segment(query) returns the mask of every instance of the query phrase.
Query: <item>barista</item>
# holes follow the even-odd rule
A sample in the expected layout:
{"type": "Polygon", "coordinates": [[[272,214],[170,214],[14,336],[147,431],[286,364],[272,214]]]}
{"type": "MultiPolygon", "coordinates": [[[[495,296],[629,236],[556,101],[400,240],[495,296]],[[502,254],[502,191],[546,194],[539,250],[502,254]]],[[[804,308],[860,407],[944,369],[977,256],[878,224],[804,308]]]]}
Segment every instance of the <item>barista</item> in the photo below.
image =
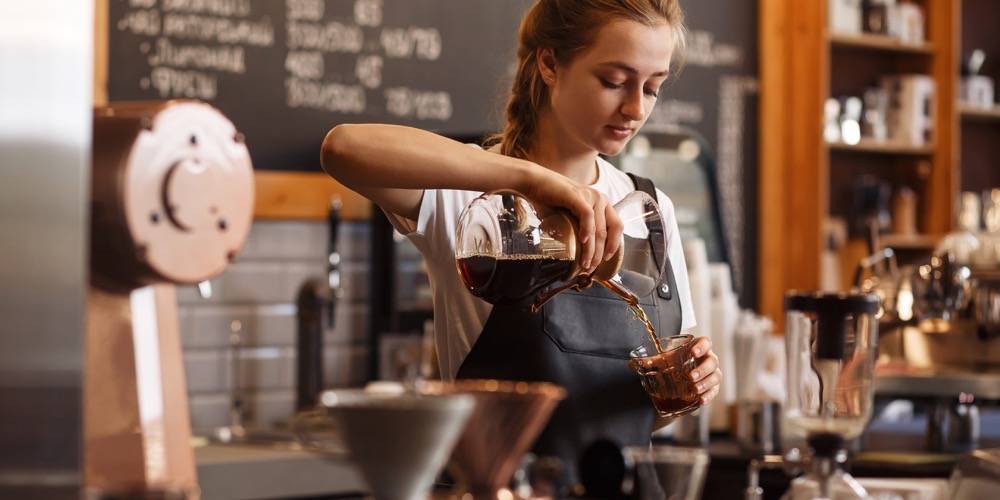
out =
{"type": "MultiPolygon", "coordinates": [[[[623,224],[612,205],[637,188],[654,193],[664,217],[668,264],[663,285],[648,298],[656,309],[654,321],[661,337],[678,333],[695,325],[684,259],[672,202],[663,192],[636,183],[597,155],[617,155],[648,118],[684,39],[682,12],[677,0],[538,0],[527,12],[520,27],[517,71],[506,109],[506,125],[484,150],[417,129],[383,124],[339,125],[329,132],[322,146],[322,166],[334,178],[378,204],[400,232],[408,237],[425,257],[433,290],[436,344],[442,377],[447,379],[470,377],[552,381],[567,388],[568,394],[537,443],[536,453],[558,455],[567,462],[570,481],[575,480],[575,460],[590,442],[607,438],[622,446],[648,443],[655,424],[653,408],[634,374],[627,368],[627,349],[644,343],[647,336],[641,324],[624,314],[622,301],[605,300],[600,286],[556,296],[537,315],[511,304],[492,305],[468,293],[455,266],[456,223],[464,207],[483,192],[510,188],[541,204],[564,208],[578,218],[583,251],[580,262],[590,271],[615,254],[622,239],[623,224]],[[617,346],[600,345],[601,353],[562,348],[571,340],[606,331],[616,332],[617,346]]],[[[705,404],[718,394],[721,375],[709,339],[702,337],[692,347],[699,361],[690,374],[705,404]]]]}

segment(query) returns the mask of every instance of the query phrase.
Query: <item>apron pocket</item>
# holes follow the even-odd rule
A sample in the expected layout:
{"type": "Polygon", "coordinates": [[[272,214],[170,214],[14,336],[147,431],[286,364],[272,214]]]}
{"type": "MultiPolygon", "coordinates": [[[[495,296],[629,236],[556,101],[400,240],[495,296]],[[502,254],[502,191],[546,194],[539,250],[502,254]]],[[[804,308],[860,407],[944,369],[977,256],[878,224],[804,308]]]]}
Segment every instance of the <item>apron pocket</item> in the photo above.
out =
{"type": "MultiPolygon", "coordinates": [[[[652,349],[652,344],[643,324],[629,309],[626,302],[602,286],[596,284],[582,292],[568,290],[561,293],[542,308],[544,334],[563,352],[628,360],[630,351],[642,344],[652,349]]],[[[659,328],[658,306],[650,296],[640,298],[640,303],[655,327],[659,328]]]]}

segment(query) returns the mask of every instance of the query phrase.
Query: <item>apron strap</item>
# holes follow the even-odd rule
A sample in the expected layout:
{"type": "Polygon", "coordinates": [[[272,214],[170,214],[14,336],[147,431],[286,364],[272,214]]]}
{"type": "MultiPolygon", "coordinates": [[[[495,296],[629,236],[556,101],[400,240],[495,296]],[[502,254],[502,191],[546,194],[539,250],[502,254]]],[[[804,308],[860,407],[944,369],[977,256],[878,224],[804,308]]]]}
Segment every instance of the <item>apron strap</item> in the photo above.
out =
{"type": "MultiPolygon", "coordinates": [[[[665,249],[665,239],[663,227],[659,220],[655,220],[649,224],[650,233],[649,240],[655,263],[658,267],[662,267],[664,260],[663,249],[665,249]]],[[[632,173],[626,173],[632,181],[635,189],[643,192],[650,196],[654,203],[658,203],[658,198],[654,184],[650,179],[636,175],[632,173]]],[[[658,294],[663,298],[667,300],[671,299],[672,291],[665,282],[658,290],[658,294]],[[665,285],[667,290],[662,290],[665,285]]]]}

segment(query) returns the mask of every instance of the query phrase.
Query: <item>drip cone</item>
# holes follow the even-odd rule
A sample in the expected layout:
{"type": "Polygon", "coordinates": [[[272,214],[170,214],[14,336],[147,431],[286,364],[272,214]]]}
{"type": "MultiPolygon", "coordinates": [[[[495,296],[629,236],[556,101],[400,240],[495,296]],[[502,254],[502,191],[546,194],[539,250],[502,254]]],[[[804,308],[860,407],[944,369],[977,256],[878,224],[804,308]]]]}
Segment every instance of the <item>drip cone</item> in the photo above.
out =
{"type": "Polygon", "coordinates": [[[436,476],[444,464],[453,446],[475,405],[474,398],[461,395],[390,395],[369,393],[359,390],[344,390],[323,392],[322,404],[337,426],[354,462],[360,469],[376,500],[411,500],[424,499],[436,476]]]}
{"type": "Polygon", "coordinates": [[[477,499],[495,499],[499,490],[507,486],[522,457],[534,442],[559,402],[565,397],[565,391],[561,387],[548,383],[535,383],[489,380],[461,380],[453,382],[425,382],[419,387],[420,392],[428,394],[470,394],[476,399],[476,406],[452,454],[448,469],[456,476],[460,486],[477,499]]]}

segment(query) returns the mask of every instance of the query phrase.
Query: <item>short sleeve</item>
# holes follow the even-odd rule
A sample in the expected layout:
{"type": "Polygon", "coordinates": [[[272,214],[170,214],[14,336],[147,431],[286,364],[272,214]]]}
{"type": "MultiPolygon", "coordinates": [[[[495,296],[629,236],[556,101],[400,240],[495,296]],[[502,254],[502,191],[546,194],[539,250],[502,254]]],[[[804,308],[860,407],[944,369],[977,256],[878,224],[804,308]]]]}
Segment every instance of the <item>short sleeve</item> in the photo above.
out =
{"type": "MultiPolygon", "coordinates": [[[[390,222],[396,230],[411,241],[428,261],[453,260],[454,254],[457,223],[462,211],[474,199],[482,193],[474,191],[447,189],[424,189],[422,196],[417,221],[412,219],[383,210],[390,222]]],[[[470,143],[466,146],[482,149],[479,145],[470,143]]]]}
{"type": "MultiPolygon", "coordinates": [[[[417,230],[417,222],[409,218],[389,211],[382,208],[383,212],[396,231],[403,235],[408,237],[417,230]]],[[[424,209],[424,198],[426,190],[421,199],[420,212],[422,213],[424,209]]]]}
{"type": "Polygon", "coordinates": [[[424,189],[417,221],[395,214],[386,213],[394,228],[410,240],[420,251],[426,260],[436,262],[445,262],[453,265],[455,250],[455,240],[459,217],[466,206],[481,193],[472,191],[445,189],[424,189]]]}
{"type": "Polygon", "coordinates": [[[683,246],[673,204],[669,197],[657,188],[658,203],[665,221],[667,250],[674,274],[678,296],[681,302],[681,310],[682,318],[681,331],[687,331],[697,326],[692,299],[686,261],[684,257],[683,246]]]}

